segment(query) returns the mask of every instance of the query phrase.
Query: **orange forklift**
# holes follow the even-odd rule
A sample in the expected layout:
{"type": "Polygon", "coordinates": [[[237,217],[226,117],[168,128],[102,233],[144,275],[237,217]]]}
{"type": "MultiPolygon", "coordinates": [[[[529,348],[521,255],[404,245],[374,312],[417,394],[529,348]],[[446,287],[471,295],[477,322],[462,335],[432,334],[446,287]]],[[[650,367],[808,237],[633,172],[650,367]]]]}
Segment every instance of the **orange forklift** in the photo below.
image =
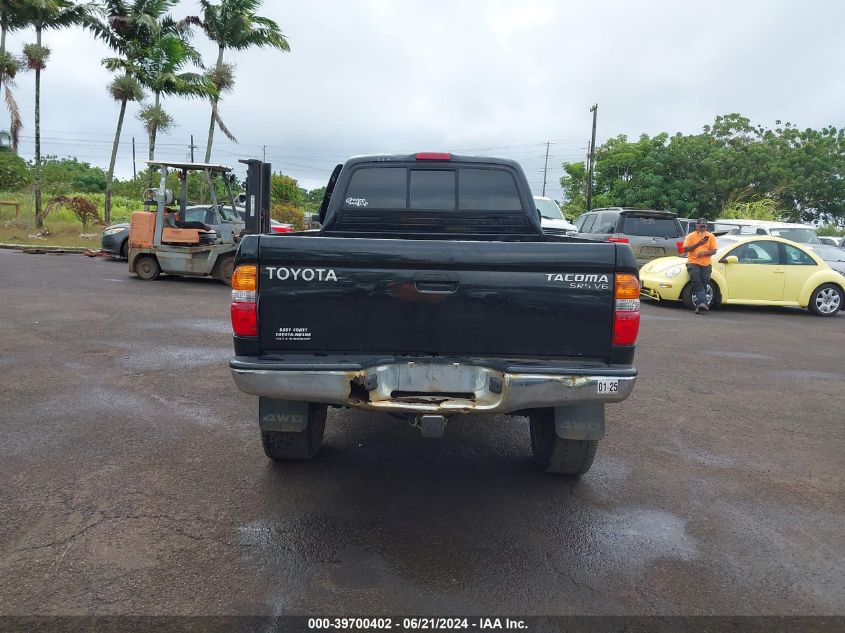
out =
{"type": "Polygon", "coordinates": [[[149,189],[144,192],[144,205],[155,206],[155,212],[143,211],[131,213],[128,256],[129,271],[143,280],[156,280],[161,273],[192,276],[211,276],[228,285],[231,281],[235,253],[246,227],[245,221],[236,208],[231,186],[235,178],[230,167],[199,163],[154,161],[149,164],[160,167],[160,184],[158,189],[149,189]],[[188,205],[188,175],[191,171],[205,173],[205,181],[210,192],[211,205],[188,205]],[[171,169],[179,173],[180,191],[176,209],[172,206],[174,202],[172,191],[166,188],[167,175],[171,169]],[[226,196],[226,201],[218,201],[214,186],[216,178],[222,180],[226,196]]]}

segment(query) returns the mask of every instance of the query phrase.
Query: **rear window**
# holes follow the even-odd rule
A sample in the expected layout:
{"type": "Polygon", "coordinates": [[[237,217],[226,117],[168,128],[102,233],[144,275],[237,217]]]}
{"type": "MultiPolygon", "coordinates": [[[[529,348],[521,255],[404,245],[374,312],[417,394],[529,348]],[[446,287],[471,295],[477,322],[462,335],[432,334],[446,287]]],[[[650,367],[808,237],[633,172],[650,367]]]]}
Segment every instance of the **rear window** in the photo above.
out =
{"type": "Polygon", "coordinates": [[[678,237],[678,228],[674,219],[670,218],[630,216],[625,216],[624,222],[621,232],[630,235],[654,237],[678,237]]]}
{"type": "Polygon", "coordinates": [[[485,169],[460,169],[459,208],[463,210],[487,210],[518,211],[522,209],[515,180],[509,172],[503,170],[485,169]]]}
{"type": "Polygon", "coordinates": [[[352,174],[343,205],[347,209],[406,209],[407,168],[380,167],[378,168],[362,168],[357,170],[352,174]]]}
{"type": "Polygon", "coordinates": [[[445,169],[419,169],[400,167],[363,167],[353,171],[344,199],[343,208],[348,210],[361,209],[404,209],[409,208],[419,210],[453,210],[457,207],[462,210],[503,211],[521,211],[522,207],[515,179],[509,171],[498,169],[477,169],[471,168],[445,169]]]}
{"type": "Polygon", "coordinates": [[[410,181],[410,205],[412,209],[454,210],[456,197],[456,173],[452,170],[411,170],[410,181]]]}

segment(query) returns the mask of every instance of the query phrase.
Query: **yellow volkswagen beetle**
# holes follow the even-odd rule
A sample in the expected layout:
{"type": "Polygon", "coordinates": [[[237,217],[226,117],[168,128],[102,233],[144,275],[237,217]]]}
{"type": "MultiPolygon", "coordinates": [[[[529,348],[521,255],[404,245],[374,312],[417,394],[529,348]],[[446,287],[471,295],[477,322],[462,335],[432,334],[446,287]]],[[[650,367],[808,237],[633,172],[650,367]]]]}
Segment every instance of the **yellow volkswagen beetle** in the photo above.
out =
{"type": "MultiPolygon", "coordinates": [[[[794,306],[806,308],[818,316],[833,316],[845,305],[845,274],[834,270],[807,246],[769,235],[745,237],[728,235],[717,238],[718,250],[712,258],[712,276],[707,288],[707,304],[711,309],[723,304],[794,306]]],[[[646,264],[639,273],[644,297],[660,300],[680,300],[689,309],[693,308],[692,289],[684,257],[663,257],[646,264]]]]}

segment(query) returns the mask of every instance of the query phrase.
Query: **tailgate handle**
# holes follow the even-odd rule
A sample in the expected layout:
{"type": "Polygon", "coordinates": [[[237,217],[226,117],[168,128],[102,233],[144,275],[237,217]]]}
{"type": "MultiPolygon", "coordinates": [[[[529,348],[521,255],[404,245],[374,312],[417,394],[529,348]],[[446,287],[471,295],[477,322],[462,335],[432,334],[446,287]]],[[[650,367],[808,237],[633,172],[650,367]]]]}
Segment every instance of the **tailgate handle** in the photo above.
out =
{"type": "Polygon", "coordinates": [[[428,273],[415,276],[415,286],[418,292],[425,293],[440,293],[447,294],[456,292],[459,284],[455,276],[443,273],[428,273]]]}

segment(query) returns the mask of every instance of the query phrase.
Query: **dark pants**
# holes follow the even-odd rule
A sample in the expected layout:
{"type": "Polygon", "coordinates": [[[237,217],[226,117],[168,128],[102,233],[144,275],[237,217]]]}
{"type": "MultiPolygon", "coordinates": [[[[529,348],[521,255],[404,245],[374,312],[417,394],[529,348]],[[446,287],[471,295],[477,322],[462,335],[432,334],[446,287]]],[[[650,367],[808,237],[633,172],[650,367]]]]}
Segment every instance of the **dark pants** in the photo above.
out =
{"type": "Polygon", "coordinates": [[[693,302],[695,306],[707,304],[706,293],[706,289],[711,277],[712,265],[702,266],[695,264],[687,264],[686,267],[692,283],[693,298],[693,302]]]}

